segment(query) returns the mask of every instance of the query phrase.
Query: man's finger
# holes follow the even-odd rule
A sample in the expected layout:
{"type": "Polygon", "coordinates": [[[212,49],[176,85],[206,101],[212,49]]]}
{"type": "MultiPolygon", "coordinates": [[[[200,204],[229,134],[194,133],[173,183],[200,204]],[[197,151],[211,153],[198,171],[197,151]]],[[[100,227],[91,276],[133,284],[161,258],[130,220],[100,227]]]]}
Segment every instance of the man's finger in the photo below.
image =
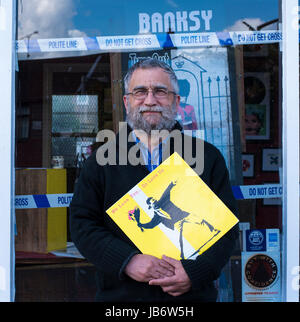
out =
{"type": "Polygon", "coordinates": [[[153,279],[149,281],[149,285],[153,285],[166,286],[173,285],[174,281],[174,280],[173,276],[169,277],[165,277],[156,279],[153,279]]]}
{"type": "Polygon", "coordinates": [[[157,266],[155,269],[155,273],[159,274],[159,276],[155,275],[152,277],[156,279],[158,278],[162,278],[166,276],[173,276],[174,274],[175,273],[171,271],[160,266],[157,266]]]}
{"type": "Polygon", "coordinates": [[[171,265],[162,259],[159,263],[160,266],[166,270],[167,270],[173,273],[175,272],[175,270],[174,266],[171,265]]]}
{"type": "Polygon", "coordinates": [[[169,277],[174,275],[174,271],[171,271],[167,269],[160,267],[156,269],[156,273],[157,272],[161,275],[158,277],[162,277],[162,278],[166,276],[170,276],[169,277]]]}
{"type": "Polygon", "coordinates": [[[165,255],[163,255],[162,258],[164,261],[175,267],[176,266],[178,265],[179,261],[170,257],[169,257],[165,255]]]}
{"type": "Polygon", "coordinates": [[[162,278],[162,276],[160,272],[156,271],[152,272],[153,273],[149,276],[149,280],[153,279],[157,279],[162,278]]]}
{"type": "Polygon", "coordinates": [[[168,270],[167,270],[165,274],[165,276],[170,277],[174,275],[174,270],[173,272],[168,270]]]}
{"type": "Polygon", "coordinates": [[[167,292],[168,294],[175,297],[178,296],[182,295],[182,293],[180,292],[167,292]]]}

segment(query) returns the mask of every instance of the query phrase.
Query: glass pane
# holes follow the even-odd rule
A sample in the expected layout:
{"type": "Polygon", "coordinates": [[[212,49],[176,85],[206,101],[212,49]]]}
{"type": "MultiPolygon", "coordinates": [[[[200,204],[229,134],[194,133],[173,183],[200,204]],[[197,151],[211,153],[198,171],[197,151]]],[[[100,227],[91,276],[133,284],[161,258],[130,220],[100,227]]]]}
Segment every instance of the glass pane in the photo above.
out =
{"type": "Polygon", "coordinates": [[[97,96],[92,96],[90,95],[80,96],[52,95],[52,133],[66,132],[67,133],[71,132],[92,133],[98,132],[98,115],[97,96]]]}
{"type": "MultiPolygon", "coordinates": [[[[16,212],[18,234],[16,238],[16,279],[17,301],[93,301],[96,293],[94,279],[98,268],[103,274],[103,285],[122,283],[102,272],[104,267],[98,267],[94,257],[89,260],[80,254],[70,234],[69,222],[70,214],[69,204],[83,167],[93,151],[100,145],[99,138],[103,130],[119,131],[119,123],[126,121],[126,110],[123,102],[124,88],[123,78],[130,67],[142,58],[151,57],[170,65],[178,78],[180,99],[176,119],[183,130],[212,144],[221,152],[229,172],[230,184],[237,204],[240,236],[234,246],[230,257],[213,283],[218,291],[217,301],[281,301],[280,240],[282,225],[282,98],[279,11],[278,2],[274,0],[243,1],[243,7],[239,0],[217,1],[169,1],[116,1],[112,4],[101,1],[67,1],[37,2],[32,0],[20,3],[19,10],[18,62],[19,66],[16,114],[16,194],[21,196],[16,212]],[[39,275],[27,265],[33,263],[40,264],[39,275]],[[43,292],[39,285],[49,291],[49,284],[58,287],[51,292],[43,292]],[[35,286],[30,291],[25,288],[25,281],[35,286]],[[50,282],[41,279],[42,274],[46,274],[50,282]]],[[[117,177],[110,180],[101,198],[110,198],[117,190],[112,188],[122,179],[117,177]]],[[[109,231],[108,215],[105,215],[105,229],[109,231]]],[[[118,198],[128,191],[125,183],[118,198]]]]}

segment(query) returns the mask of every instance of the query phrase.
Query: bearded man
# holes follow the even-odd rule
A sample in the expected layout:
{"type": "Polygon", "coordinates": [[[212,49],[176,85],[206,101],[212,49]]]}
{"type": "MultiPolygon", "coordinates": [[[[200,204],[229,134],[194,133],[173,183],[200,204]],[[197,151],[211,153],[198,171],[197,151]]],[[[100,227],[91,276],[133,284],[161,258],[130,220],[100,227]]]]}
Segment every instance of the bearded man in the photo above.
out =
{"type": "MultiPolygon", "coordinates": [[[[222,269],[229,259],[235,247],[238,234],[238,226],[234,227],[205,252],[193,260],[177,260],[164,256],[160,258],[141,253],[133,243],[105,212],[110,207],[145,177],[167,157],[175,151],[190,159],[190,153],[196,156],[195,161],[203,159],[203,171],[199,174],[201,178],[218,196],[232,212],[236,212],[235,204],[224,159],[219,151],[209,143],[204,142],[204,153],[197,155],[197,151],[187,149],[183,146],[177,152],[175,139],[171,137],[172,131],[182,130],[175,118],[180,101],[178,82],[175,74],[169,65],[155,59],[143,59],[131,67],[124,79],[125,94],[123,99],[127,114],[127,125],[128,144],[125,151],[129,151],[133,146],[137,147],[142,161],[138,164],[132,164],[129,157],[128,165],[121,163],[118,154],[120,150],[120,133],[116,139],[117,164],[100,165],[95,153],[88,158],[76,185],[70,209],[70,228],[72,239],[80,252],[86,259],[95,265],[97,272],[97,290],[96,300],[106,302],[127,301],[146,302],[158,302],[215,301],[217,297],[214,281],[219,277],[222,269]]],[[[196,147],[199,139],[193,138],[192,147],[196,147]]],[[[184,146],[185,139],[180,142],[184,146]]],[[[183,139],[185,133],[180,133],[183,139]]],[[[192,168],[197,168],[195,163],[192,168]]]]}

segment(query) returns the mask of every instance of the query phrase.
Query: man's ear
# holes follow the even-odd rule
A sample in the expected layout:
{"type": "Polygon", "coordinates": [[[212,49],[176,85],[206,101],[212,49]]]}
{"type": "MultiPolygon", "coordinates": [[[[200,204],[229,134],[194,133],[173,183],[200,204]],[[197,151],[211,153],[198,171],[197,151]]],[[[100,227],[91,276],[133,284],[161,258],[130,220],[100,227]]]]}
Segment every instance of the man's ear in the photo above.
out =
{"type": "Polygon", "coordinates": [[[128,106],[128,101],[129,99],[127,95],[124,95],[123,98],[124,105],[126,110],[127,115],[129,111],[128,106]]]}
{"type": "Polygon", "coordinates": [[[177,110],[180,105],[180,96],[178,95],[175,96],[175,102],[177,110]]]}

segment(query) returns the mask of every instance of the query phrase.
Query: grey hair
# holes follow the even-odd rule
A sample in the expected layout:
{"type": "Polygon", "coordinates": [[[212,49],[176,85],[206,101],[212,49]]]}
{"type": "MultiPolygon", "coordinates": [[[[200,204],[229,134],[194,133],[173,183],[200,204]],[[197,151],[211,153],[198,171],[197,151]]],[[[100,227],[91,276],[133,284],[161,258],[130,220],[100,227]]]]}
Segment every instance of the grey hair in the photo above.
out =
{"type": "Polygon", "coordinates": [[[175,73],[171,67],[169,65],[162,61],[152,58],[142,58],[130,68],[126,74],[124,78],[124,84],[125,94],[128,93],[129,84],[132,76],[135,70],[140,69],[144,69],[159,68],[163,69],[166,73],[168,73],[170,78],[171,84],[175,93],[177,94],[179,93],[179,89],[178,80],[175,73]]]}

